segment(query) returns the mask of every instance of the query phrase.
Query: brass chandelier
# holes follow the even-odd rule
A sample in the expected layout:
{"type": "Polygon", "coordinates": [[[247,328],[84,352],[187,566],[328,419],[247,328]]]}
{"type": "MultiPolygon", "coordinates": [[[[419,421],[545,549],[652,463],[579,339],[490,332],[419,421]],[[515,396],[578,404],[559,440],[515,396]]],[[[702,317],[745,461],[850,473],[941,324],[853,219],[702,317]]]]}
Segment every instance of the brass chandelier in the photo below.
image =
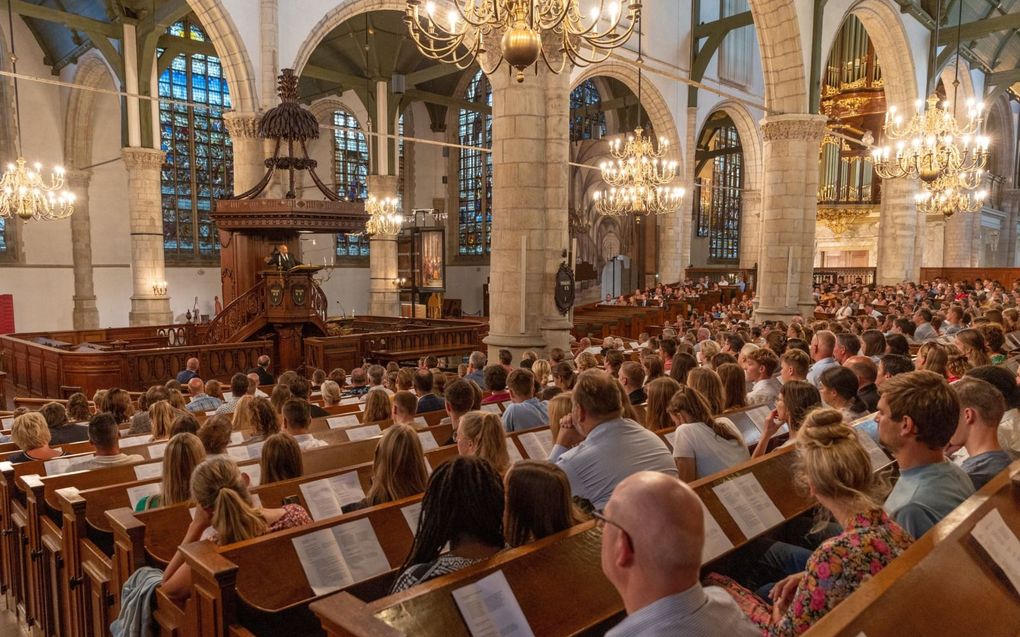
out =
{"type": "Polygon", "coordinates": [[[587,15],[581,8],[581,0],[450,0],[454,6],[439,18],[435,0],[407,0],[405,20],[411,38],[424,56],[465,69],[477,61],[486,74],[494,73],[504,60],[516,71],[515,79],[523,83],[525,69],[536,64],[540,58],[551,72],[558,74],[570,63],[574,66],[582,67],[605,61],[613,50],[623,45],[630,37],[641,11],[641,0],[627,0],[624,8],[618,0],[595,0],[587,15]],[[605,28],[599,29],[604,19],[608,19],[605,28]]]}
{"type": "Polygon", "coordinates": [[[17,57],[15,52],[12,3],[8,3],[8,13],[9,31],[11,35],[11,63],[14,76],[14,86],[16,117],[16,126],[17,160],[7,165],[0,182],[0,219],[41,220],[57,220],[69,217],[74,211],[75,194],[64,189],[64,169],[57,166],[49,177],[44,177],[41,163],[33,163],[30,168],[27,161],[21,155],[22,146],[21,141],[20,104],[16,63],[17,57]]]}
{"type": "MultiPolygon", "coordinates": [[[[894,149],[887,145],[872,149],[875,172],[883,179],[918,178],[927,189],[933,190],[933,184],[948,176],[956,189],[973,190],[981,185],[989,156],[990,137],[982,134],[984,104],[972,99],[967,101],[966,120],[960,125],[955,115],[959,84],[960,35],[962,26],[962,2],[958,16],[956,51],[957,58],[953,110],[947,101],[940,101],[933,92],[924,103],[919,102],[915,113],[905,125],[893,105],[887,112],[883,131],[888,139],[895,142],[894,149]]],[[[941,3],[937,2],[934,41],[938,41],[941,3]]],[[[930,78],[935,76],[935,56],[930,54],[930,78]]]]}
{"type": "MultiPolygon", "coordinates": [[[[626,141],[620,138],[609,141],[609,150],[613,160],[600,162],[599,167],[603,181],[610,188],[594,192],[593,197],[596,212],[601,215],[619,216],[631,213],[638,215],[651,214],[659,215],[672,213],[680,206],[686,193],[684,188],[671,186],[677,175],[678,161],[667,158],[670,143],[663,135],[659,138],[657,147],[650,136],[645,136],[643,127],[639,124],[631,135],[627,135],[626,141]]],[[[638,111],[640,117],[642,90],[642,34],[639,28],[638,41],[638,111]]]]}
{"type": "Polygon", "coordinates": [[[929,190],[923,190],[915,196],[915,201],[918,211],[927,214],[940,214],[947,218],[958,212],[966,212],[971,213],[979,211],[983,206],[988,196],[988,192],[984,189],[974,190],[958,183],[958,175],[950,174],[942,177],[934,182],[929,190]]]}
{"type": "Polygon", "coordinates": [[[365,226],[365,233],[370,236],[379,235],[395,235],[399,233],[404,219],[399,212],[399,200],[394,197],[377,198],[373,195],[369,195],[365,203],[365,209],[369,216],[365,226]]]}

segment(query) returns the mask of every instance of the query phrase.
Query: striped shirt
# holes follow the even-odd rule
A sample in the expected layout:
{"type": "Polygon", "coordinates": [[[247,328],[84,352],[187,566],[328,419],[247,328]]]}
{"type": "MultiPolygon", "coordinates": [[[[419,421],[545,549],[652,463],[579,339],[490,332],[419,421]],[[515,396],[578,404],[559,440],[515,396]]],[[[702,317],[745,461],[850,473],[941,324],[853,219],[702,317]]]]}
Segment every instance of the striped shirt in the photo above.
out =
{"type": "Polygon", "coordinates": [[[757,637],[762,633],[744,614],[726,591],[718,587],[703,588],[699,583],[682,592],[662,598],[634,612],[607,633],[605,637],[713,637],[757,637]]]}

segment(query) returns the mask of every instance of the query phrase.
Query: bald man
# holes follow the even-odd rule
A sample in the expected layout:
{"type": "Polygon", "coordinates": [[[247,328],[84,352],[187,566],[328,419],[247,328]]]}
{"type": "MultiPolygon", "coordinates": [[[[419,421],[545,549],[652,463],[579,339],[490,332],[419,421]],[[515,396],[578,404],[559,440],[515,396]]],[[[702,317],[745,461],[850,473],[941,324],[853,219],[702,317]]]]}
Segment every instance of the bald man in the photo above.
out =
{"type": "Polygon", "coordinates": [[[620,594],[628,615],[622,622],[607,633],[606,637],[673,637],[698,636],[753,637],[761,634],[739,608],[728,593],[717,587],[702,588],[699,579],[704,540],[704,522],[701,502],[692,489],[676,478],[662,473],[645,471],[633,474],[618,484],[599,519],[603,527],[601,558],[604,573],[620,594]]]}
{"type": "Polygon", "coordinates": [[[201,378],[197,377],[190,379],[187,384],[191,400],[186,406],[187,411],[194,413],[213,411],[222,405],[224,401],[216,397],[208,395],[205,391],[205,384],[201,378]]]}
{"type": "Polygon", "coordinates": [[[186,368],[178,373],[176,377],[177,382],[182,385],[186,385],[191,379],[199,376],[199,359],[194,357],[188,359],[186,362],[186,368]]]}

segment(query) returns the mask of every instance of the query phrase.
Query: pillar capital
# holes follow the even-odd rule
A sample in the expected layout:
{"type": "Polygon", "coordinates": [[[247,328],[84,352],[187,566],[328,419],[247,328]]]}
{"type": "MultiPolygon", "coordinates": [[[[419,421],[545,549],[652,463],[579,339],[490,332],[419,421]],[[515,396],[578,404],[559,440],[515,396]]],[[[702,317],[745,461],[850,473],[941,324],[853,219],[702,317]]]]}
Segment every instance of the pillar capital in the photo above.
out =
{"type": "Polygon", "coordinates": [[[122,154],[125,164],[129,171],[148,170],[160,170],[165,161],[165,154],[162,150],[140,147],[126,147],[122,149],[122,154]]]}
{"type": "Polygon", "coordinates": [[[770,142],[787,140],[796,141],[820,142],[824,134],[827,117],[822,115],[798,114],[769,115],[761,120],[762,137],[764,142],[770,142]]]}
{"type": "Polygon", "coordinates": [[[224,123],[228,133],[232,140],[239,139],[259,139],[259,127],[261,120],[261,114],[257,113],[236,111],[231,110],[224,113],[223,116],[224,123]]]}

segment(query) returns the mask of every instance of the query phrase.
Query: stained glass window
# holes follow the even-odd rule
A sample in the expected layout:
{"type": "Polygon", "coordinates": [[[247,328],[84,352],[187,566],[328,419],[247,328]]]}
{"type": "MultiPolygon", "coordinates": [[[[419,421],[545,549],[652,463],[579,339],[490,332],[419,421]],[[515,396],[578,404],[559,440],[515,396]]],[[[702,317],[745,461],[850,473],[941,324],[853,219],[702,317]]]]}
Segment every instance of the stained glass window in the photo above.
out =
{"type": "MultiPolygon", "coordinates": [[[[458,196],[459,202],[458,223],[458,254],[463,255],[487,255],[491,252],[492,192],[492,154],[471,148],[461,148],[459,152],[458,169],[458,196]]],[[[491,148],[492,114],[485,114],[474,110],[460,109],[458,121],[458,142],[465,146],[491,148]]],[[[468,86],[465,97],[467,101],[492,107],[491,87],[487,78],[479,71],[468,86]]]]}
{"type": "Polygon", "coordinates": [[[739,260],[739,247],[742,177],[742,155],[739,136],[735,127],[727,116],[710,118],[710,128],[702,133],[702,140],[697,149],[698,164],[701,168],[694,203],[694,212],[698,237],[709,237],[709,263],[731,263],[739,260]]]}
{"type": "MultiPolygon", "coordinates": [[[[159,97],[206,106],[194,106],[160,101],[160,122],[161,148],[167,153],[161,176],[165,253],[168,261],[213,261],[219,257],[218,233],[210,216],[214,200],[231,195],[233,191],[233,174],[231,141],[224,124],[223,113],[231,104],[225,76],[220,60],[215,56],[197,53],[182,53],[174,58],[169,67],[160,76],[158,84],[159,97]]],[[[185,18],[168,28],[168,35],[203,42],[208,39],[199,26],[185,18]]]]}
{"type": "Polygon", "coordinates": [[[605,114],[601,109],[601,98],[593,80],[589,78],[577,86],[570,94],[570,136],[571,142],[605,136],[606,132],[606,121],[605,114]]]}
{"type": "Polygon", "coordinates": [[[0,219],[0,255],[4,255],[7,254],[8,250],[7,231],[6,222],[4,219],[0,219]]]}
{"type": "MultiPolygon", "coordinates": [[[[334,186],[338,194],[350,201],[364,201],[367,197],[367,180],[369,168],[368,145],[365,137],[356,118],[346,110],[338,110],[333,113],[334,139],[334,186]]],[[[369,237],[362,233],[350,234],[342,233],[337,235],[336,255],[342,257],[369,257],[369,237]]]]}

